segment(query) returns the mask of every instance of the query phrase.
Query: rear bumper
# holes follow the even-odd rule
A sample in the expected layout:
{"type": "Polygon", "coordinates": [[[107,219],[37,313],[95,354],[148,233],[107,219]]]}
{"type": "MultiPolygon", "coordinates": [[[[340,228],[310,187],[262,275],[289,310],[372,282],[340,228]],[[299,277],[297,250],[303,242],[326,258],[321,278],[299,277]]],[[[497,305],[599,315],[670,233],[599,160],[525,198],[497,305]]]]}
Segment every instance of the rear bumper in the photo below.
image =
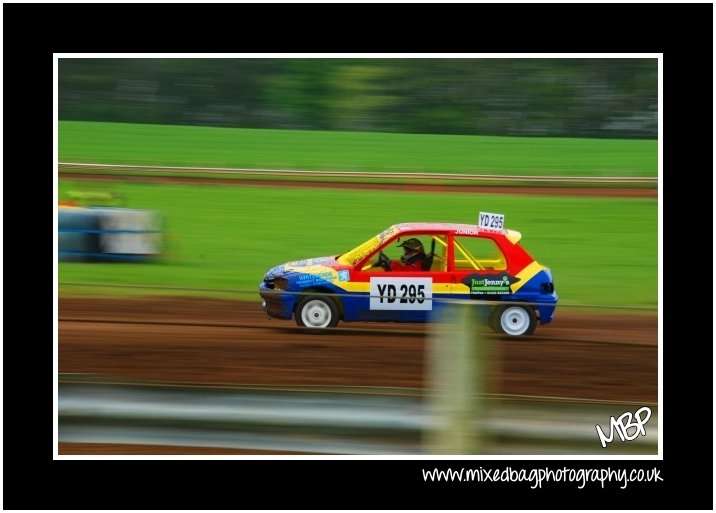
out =
{"type": "Polygon", "coordinates": [[[548,296],[538,299],[536,308],[539,312],[539,316],[540,324],[549,324],[554,319],[555,313],[558,297],[556,293],[554,293],[548,296]]]}

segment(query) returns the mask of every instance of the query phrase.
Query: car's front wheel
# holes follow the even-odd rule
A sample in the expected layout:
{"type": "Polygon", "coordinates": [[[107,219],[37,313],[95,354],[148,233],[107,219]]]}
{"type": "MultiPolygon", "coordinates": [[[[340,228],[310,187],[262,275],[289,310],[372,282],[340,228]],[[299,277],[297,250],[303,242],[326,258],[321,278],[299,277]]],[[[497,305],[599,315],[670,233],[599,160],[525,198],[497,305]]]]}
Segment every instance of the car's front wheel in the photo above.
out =
{"type": "Polygon", "coordinates": [[[338,324],[339,318],[338,309],[334,300],[326,296],[306,296],[300,300],[296,308],[295,317],[297,325],[310,328],[329,328],[334,327],[338,324]]]}
{"type": "Polygon", "coordinates": [[[531,335],[535,331],[537,319],[533,308],[526,306],[511,305],[501,307],[495,312],[494,321],[498,332],[511,336],[531,335]]]}

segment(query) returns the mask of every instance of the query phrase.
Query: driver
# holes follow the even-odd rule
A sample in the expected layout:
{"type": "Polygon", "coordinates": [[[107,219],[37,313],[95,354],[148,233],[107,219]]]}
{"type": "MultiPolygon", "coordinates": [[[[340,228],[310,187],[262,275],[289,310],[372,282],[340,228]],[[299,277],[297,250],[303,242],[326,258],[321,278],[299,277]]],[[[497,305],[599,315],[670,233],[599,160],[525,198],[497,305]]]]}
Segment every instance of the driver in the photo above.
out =
{"type": "Polygon", "coordinates": [[[397,246],[403,248],[403,256],[401,256],[400,261],[391,260],[389,263],[390,271],[408,271],[423,270],[423,264],[426,258],[426,256],[422,242],[416,238],[409,238],[397,246]]]}

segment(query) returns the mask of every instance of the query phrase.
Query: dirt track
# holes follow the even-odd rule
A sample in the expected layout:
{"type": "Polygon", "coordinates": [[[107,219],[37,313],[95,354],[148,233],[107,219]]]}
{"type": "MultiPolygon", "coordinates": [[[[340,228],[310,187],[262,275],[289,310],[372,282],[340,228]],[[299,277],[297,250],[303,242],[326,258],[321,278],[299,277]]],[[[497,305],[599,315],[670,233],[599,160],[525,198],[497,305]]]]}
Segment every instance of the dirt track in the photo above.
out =
{"type": "MultiPolygon", "coordinates": [[[[425,387],[427,325],[368,323],[342,323],[335,332],[317,335],[302,331],[291,321],[269,320],[260,309],[259,302],[239,302],[193,298],[87,300],[62,298],[59,304],[59,370],[63,373],[89,373],[141,380],[220,384],[305,385],[333,385],[399,387],[425,387]]],[[[559,312],[553,324],[539,327],[535,336],[521,340],[497,338],[498,358],[491,392],[500,393],[643,402],[657,402],[657,321],[655,316],[578,314],[559,312]]]]}

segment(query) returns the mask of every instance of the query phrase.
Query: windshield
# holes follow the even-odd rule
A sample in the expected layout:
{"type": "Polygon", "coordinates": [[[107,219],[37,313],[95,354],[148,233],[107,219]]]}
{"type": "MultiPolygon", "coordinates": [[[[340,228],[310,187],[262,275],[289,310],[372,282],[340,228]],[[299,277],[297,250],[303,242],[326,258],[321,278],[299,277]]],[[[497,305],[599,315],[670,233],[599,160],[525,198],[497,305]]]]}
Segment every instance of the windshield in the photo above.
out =
{"type": "Polygon", "coordinates": [[[367,256],[372,253],[385,241],[397,233],[398,230],[394,227],[390,227],[379,234],[371,238],[355,248],[338,257],[337,260],[341,265],[354,266],[367,256]]]}

